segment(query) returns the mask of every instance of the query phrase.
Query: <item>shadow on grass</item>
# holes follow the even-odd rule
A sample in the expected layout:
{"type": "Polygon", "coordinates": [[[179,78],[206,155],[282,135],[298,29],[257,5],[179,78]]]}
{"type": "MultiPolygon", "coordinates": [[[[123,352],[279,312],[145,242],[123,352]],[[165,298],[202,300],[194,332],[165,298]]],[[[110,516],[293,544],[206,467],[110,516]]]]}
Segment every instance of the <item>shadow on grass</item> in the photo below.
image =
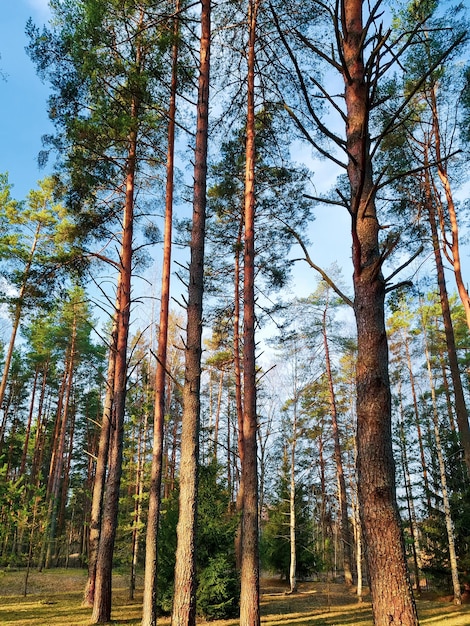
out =
{"type": "Polygon", "coordinates": [[[372,616],[370,607],[365,607],[360,610],[356,605],[355,608],[347,607],[342,608],[336,607],[329,612],[315,610],[310,612],[294,613],[276,616],[268,615],[262,619],[262,623],[268,626],[285,626],[289,625],[302,626],[306,626],[310,625],[315,626],[372,626],[372,616]]]}
{"type": "MultiPolygon", "coordinates": [[[[86,626],[90,624],[91,608],[81,606],[82,593],[75,593],[53,594],[49,593],[45,596],[29,596],[25,598],[7,597],[0,598],[0,625],[9,626],[86,626]]],[[[118,596],[113,603],[112,619],[110,623],[116,626],[127,626],[141,624],[142,601],[130,601],[118,596]]]]}
{"type": "MultiPolygon", "coordinates": [[[[22,587],[23,573],[4,572],[0,585],[0,593],[12,594],[0,597],[0,625],[5,626],[89,626],[92,609],[81,606],[82,599],[83,577],[80,573],[54,571],[36,576],[34,582],[34,592],[25,597],[18,594],[22,587]]],[[[368,601],[359,604],[352,590],[343,585],[320,583],[306,583],[299,586],[299,594],[285,594],[285,586],[271,579],[265,585],[261,600],[262,626],[372,626],[372,610],[368,601]]],[[[422,599],[417,602],[421,626],[470,626],[470,604],[459,607],[432,599],[422,599]]],[[[129,600],[124,578],[118,575],[114,580],[112,626],[136,626],[141,624],[142,590],[137,593],[134,600],[129,600]]],[[[238,620],[206,622],[201,619],[197,623],[212,626],[238,626],[238,620]]],[[[169,626],[171,619],[163,617],[158,619],[159,626],[169,626]]]]}

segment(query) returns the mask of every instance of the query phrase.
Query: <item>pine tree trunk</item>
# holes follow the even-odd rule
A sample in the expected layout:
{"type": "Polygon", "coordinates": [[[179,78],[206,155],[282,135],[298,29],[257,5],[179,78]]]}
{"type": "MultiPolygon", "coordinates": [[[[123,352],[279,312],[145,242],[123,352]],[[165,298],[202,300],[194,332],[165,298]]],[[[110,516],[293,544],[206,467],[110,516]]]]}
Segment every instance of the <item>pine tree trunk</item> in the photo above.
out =
{"type": "Polygon", "coordinates": [[[2,377],[0,384],[0,409],[2,408],[5,396],[9,372],[15,344],[17,332],[20,324],[21,318],[24,294],[25,295],[32,264],[39,238],[41,228],[41,224],[38,223],[26,265],[23,274],[23,278],[15,310],[10,339],[7,351],[5,356],[5,360],[2,377]]]}
{"type": "Polygon", "coordinates": [[[62,534],[65,529],[65,513],[68,495],[73,448],[76,416],[75,404],[73,398],[70,405],[70,399],[68,409],[69,417],[68,440],[68,450],[64,462],[64,467],[58,518],[58,534],[62,534]]]}
{"type": "MultiPolygon", "coordinates": [[[[111,619],[112,567],[115,537],[116,533],[122,465],[125,405],[127,386],[127,355],[131,302],[131,288],[135,181],[137,140],[137,129],[130,132],[127,162],[126,189],[120,257],[119,277],[117,286],[116,335],[116,346],[113,397],[111,416],[107,479],[105,485],[99,542],[96,564],[95,589],[93,609],[91,623],[106,623],[111,619]]],[[[131,110],[131,117],[137,126],[139,104],[135,97],[131,110]]]]}
{"type": "Polygon", "coordinates": [[[320,542],[320,546],[319,546],[323,561],[325,564],[326,570],[329,566],[329,561],[326,553],[327,541],[327,502],[326,483],[323,434],[325,430],[323,417],[322,417],[319,431],[318,444],[318,459],[320,478],[320,509],[319,514],[320,542]]]}
{"type": "Polygon", "coordinates": [[[177,528],[177,542],[172,619],[173,626],[194,626],[196,617],[195,595],[196,585],[196,532],[199,444],[201,356],[201,342],[203,301],[204,255],[206,207],[207,150],[208,128],[210,59],[211,13],[211,0],[202,0],[201,11],[200,67],[199,71],[196,140],[195,151],[193,212],[191,238],[191,250],[187,312],[187,332],[185,352],[185,379],[183,393],[183,410],[181,444],[179,516],[177,528]]]}
{"type": "Polygon", "coordinates": [[[243,376],[244,392],[243,435],[244,458],[242,468],[243,499],[242,530],[241,590],[240,597],[240,626],[257,626],[260,622],[259,589],[258,517],[257,435],[255,337],[255,299],[254,288],[255,266],[255,126],[255,49],[259,0],[250,0],[248,11],[249,38],[248,43],[248,60],[246,144],[246,156],[244,210],[244,314],[243,376]]]}
{"type": "Polygon", "coordinates": [[[219,383],[217,397],[216,411],[214,421],[213,449],[213,458],[215,463],[219,462],[218,461],[218,443],[219,431],[220,417],[222,402],[223,393],[224,375],[224,371],[225,370],[221,369],[219,375],[219,383]]]}
{"type": "MultiPolygon", "coordinates": [[[[429,169],[424,169],[425,198],[432,238],[441,306],[449,364],[454,391],[454,404],[461,445],[463,449],[464,460],[467,468],[467,475],[470,476],[470,432],[468,416],[458,363],[453,326],[452,322],[442,259],[438,236],[435,211],[429,176],[429,169]]],[[[428,158],[425,157],[425,164],[428,158]]]]}
{"type": "Polygon", "coordinates": [[[113,321],[113,326],[110,337],[110,344],[108,356],[108,364],[106,382],[106,388],[98,447],[95,473],[93,487],[89,529],[88,548],[88,576],[82,604],[84,606],[93,607],[95,591],[96,575],[96,564],[97,560],[101,525],[101,517],[108,459],[111,428],[115,368],[117,345],[117,320],[115,315],[113,321]]]}
{"type": "Polygon", "coordinates": [[[470,296],[463,280],[460,254],[459,233],[459,229],[456,210],[450,181],[447,169],[447,161],[442,154],[441,143],[441,134],[436,93],[437,85],[433,84],[431,87],[429,96],[432,115],[435,159],[437,164],[438,175],[445,193],[448,217],[450,223],[451,237],[450,245],[447,241],[445,229],[445,221],[442,209],[441,210],[442,216],[440,220],[442,229],[442,233],[445,243],[445,253],[452,266],[458,292],[465,311],[466,319],[468,328],[470,329],[470,296]],[[447,253],[447,248],[450,248],[450,254],[447,253]]]}
{"type": "MultiPolygon", "coordinates": [[[[454,397],[449,384],[447,372],[448,362],[446,358],[444,347],[439,342],[438,349],[438,357],[442,375],[442,384],[445,397],[448,420],[450,429],[454,435],[457,431],[454,416],[454,397]]],[[[436,315],[436,331],[438,331],[439,321],[436,315]]]]}
{"type": "Polygon", "coordinates": [[[48,516],[47,547],[44,565],[46,569],[50,567],[52,563],[52,558],[56,551],[56,539],[59,508],[59,497],[61,481],[63,480],[63,474],[65,447],[66,438],[73,379],[75,355],[76,329],[76,320],[74,316],[71,342],[66,362],[66,370],[64,380],[64,384],[65,392],[63,402],[59,404],[60,411],[57,422],[58,426],[56,443],[56,447],[54,451],[54,459],[51,463],[52,471],[50,477],[50,482],[48,516]]]}
{"type": "Polygon", "coordinates": [[[379,248],[379,226],[376,213],[369,140],[369,87],[365,72],[363,55],[364,49],[361,0],[344,0],[341,11],[343,68],[347,116],[346,135],[349,160],[347,170],[351,188],[352,248],[354,275],[355,311],[358,347],[356,377],[357,391],[357,451],[358,489],[372,599],[375,626],[397,625],[410,626],[419,624],[405,559],[404,545],[396,501],[395,468],[392,450],[391,427],[391,397],[388,367],[388,350],[385,326],[385,283],[381,269],[381,256],[379,248]]]}
{"type": "Polygon", "coordinates": [[[131,547],[131,565],[129,589],[129,599],[133,601],[136,587],[136,582],[139,547],[140,529],[142,514],[142,500],[144,488],[144,472],[145,450],[147,436],[148,420],[148,411],[144,408],[144,417],[143,424],[140,423],[137,448],[137,462],[135,483],[134,490],[134,505],[131,547]]]}
{"type": "Polygon", "coordinates": [[[46,428],[46,416],[43,410],[46,392],[47,375],[49,366],[48,362],[43,365],[42,375],[41,390],[38,403],[34,449],[31,470],[30,481],[31,485],[37,486],[40,478],[39,469],[42,463],[42,458],[44,447],[44,436],[46,428]]]}
{"type": "MultiPolygon", "coordinates": [[[[172,73],[169,111],[167,163],[166,172],[166,189],[161,296],[157,358],[155,380],[155,397],[153,443],[151,475],[146,540],[144,592],[143,601],[142,626],[155,626],[157,619],[157,573],[158,564],[157,543],[160,512],[163,459],[165,415],[165,394],[168,342],[168,332],[171,261],[173,213],[174,163],[175,129],[177,82],[178,48],[177,40],[179,29],[179,21],[175,18],[174,31],[175,42],[172,51],[172,73]]],[[[174,13],[179,12],[179,2],[177,0],[174,13]]]]}

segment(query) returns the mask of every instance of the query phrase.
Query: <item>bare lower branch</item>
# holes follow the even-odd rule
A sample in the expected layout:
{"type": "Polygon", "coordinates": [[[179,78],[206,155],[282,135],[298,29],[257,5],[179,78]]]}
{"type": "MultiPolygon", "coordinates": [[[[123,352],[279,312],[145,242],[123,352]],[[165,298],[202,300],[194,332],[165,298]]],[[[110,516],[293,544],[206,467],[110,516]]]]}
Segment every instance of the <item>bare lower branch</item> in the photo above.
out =
{"type": "Polygon", "coordinates": [[[400,266],[385,279],[386,284],[390,282],[394,277],[409,265],[423,252],[424,248],[423,246],[419,246],[421,247],[417,250],[413,256],[400,266]]]}

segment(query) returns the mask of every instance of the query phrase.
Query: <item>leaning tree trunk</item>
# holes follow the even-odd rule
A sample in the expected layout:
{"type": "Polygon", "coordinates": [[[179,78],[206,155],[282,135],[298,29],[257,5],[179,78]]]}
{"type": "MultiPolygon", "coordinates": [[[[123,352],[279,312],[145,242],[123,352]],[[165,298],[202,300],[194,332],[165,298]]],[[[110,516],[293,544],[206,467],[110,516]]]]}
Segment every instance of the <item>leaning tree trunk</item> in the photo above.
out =
{"type": "Polygon", "coordinates": [[[431,393],[434,434],[435,443],[438,461],[445,521],[448,541],[450,567],[453,586],[454,596],[453,600],[455,605],[460,605],[462,601],[458,572],[457,558],[455,546],[455,539],[454,526],[451,514],[450,502],[448,493],[446,471],[439,429],[439,416],[435,388],[430,359],[425,324],[422,318],[422,327],[424,342],[424,348],[431,393]]]}
{"type": "Polygon", "coordinates": [[[441,134],[437,98],[436,94],[437,84],[433,83],[431,87],[429,97],[432,114],[432,124],[433,128],[435,160],[437,164],[438,175],[445,193],[448,217],[451,233],[451,242],[447,241],[446,233],[444,213],[441,208],[441,215],[440,219],[443,237],[445,242],[443,248],[447,258],[451,264],[453,270],[457,288],[465,312],[468,329],[470,329],[470,295],[463,279],[460,253],[459,232],[459,227],[450,178],[448,174],[446,155],[442,155],[441,134]]]}
{"type": "Polygon", "coordinates": [[[17,334],[21,319],[23,304],[23,300],[25,295],[31,269],[39,239],[41,224],[39,223],[36,229],[29,255],[23,274],[23,279],[15,308],[11,334],[3,368],[2,378],[0,382],[0,410],[3,405],[13,353],[17,334]]]}
{"type": "Polygon", "coordinates": [[[187,313],[187,332],[185,352],[185,379],[183,393],[183,409],[181,443],[179,515],[177,530],[177,542],[172,619],[173,626],[190,626],[195,624],[196,616],[195,596],[196,586],[196,532],[199,444],[202,317],[203,307],[204,250],[206,213],[207,148],[208,132],[211,17],[211,0],[202,0],[201,12],[200,66],[199,71],[197,117],[194,175],[194,189],[187,313]]]}
{"type": "Polygon", "coordinates": [[[357,399],[357,452],[358,490],[372,598],[374,621],[377,626],[385,626],[391,624],[411,626],[419,624],[408,572],[396,498],[395,468],[392,450],[391,421],[391,396],[388,366],[388,349],[385,325],[385,283],[381,266],[382,259],[379,247],[379,226],[376,211],[369,138],[369,92],[363,57],[364,47],[361,0],[343,0],[341,14],[342,34],[341,45],[347,121],[346,134],[348,157],[347,171],[351,189],[352,253],[354,272],[354,308],[356,320],[358,349],[356,371],[357,399]]]}
{"type": "MultiPolygon", "coordinates": [[[[424,186],[425,200],[431,232],[437,276],[440,300],[448,358],[454,392],[454,403],[457,422],[464,459],[467,469],[467,477],[470,476],[470,429],[468,419],[468,415],[458,363],[454,332],[448,297],[444,269],[438,235],[434,202],[432,194],[430,177],[428,167],[424,172],[424,186]]],[[[428,160],[426,155],[425,164],[428,160]]]]}

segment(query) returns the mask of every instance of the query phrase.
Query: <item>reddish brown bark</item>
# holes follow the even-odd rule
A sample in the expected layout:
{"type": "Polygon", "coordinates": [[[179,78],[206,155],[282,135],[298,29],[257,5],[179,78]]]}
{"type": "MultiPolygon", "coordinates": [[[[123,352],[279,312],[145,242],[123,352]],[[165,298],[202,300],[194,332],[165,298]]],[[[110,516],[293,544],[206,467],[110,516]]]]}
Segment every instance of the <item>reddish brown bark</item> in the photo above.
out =
{"type": "Polygon", "coordinates": [[[446,225],[441,206],[441,227],[444,244],[444,251],[453,269],[458,293],[464,308],[468,327],[470,330],[470,296],[463,279],[460,253],[459,232],[459,228],[456,209],[450,180],[447,169],[447,161],[442,152],[442,146],[438,104],[436,92],[438,88],[437,84],[433,81],[428,98],[432,115],[432,127],[434,142],[433,147],[437,164],[438,175],[444,191],[447,205],[448,218],[450,227],[451,236],[450,243],[446,236],[446,225]]]}
{"type": "Polygon", "coordinates": [[[106,388],[101,425],[98,446],[98,451],[93,485],[88,542],[88,577],[84,592],[83,606],[93,607],[95,591],[96,569],[101,523],[101,515],[108,459],[114,386],[117,332],[116,315],[113,321],[113,327],[110,338],[106,384],[106,388]]]}
{"type": "Polygon", "coordinates": [[[255,49],[259,0],[250,0],[248,11],[248,25],[249,29],[248,54],[246,148],[245,184],[244,201],[244,334],[243,357],[243,449],[242,479],[243,491],[241,583],[240,602],[240,625],[245,626],[255,626],[260,623],[259,590],[258,517],[257,438],[255,336],[255,293],[254,289],[255,273],[255,161],[256,157],[255,136],[255,49]]]}
{"type": "MultiPolygon", "coordinates": [[[[424,173],[424,190],[426,205],[431,232],[439,292],[449,366],[454,390],[454,404],[461,444],[468,475],[470,476],[470,431],[468,419],[468,415],[458,363],[454,332],[447,290],[438,232],[435,208],[430,178],[429,168],[425,168],[424,173]]],[[[424,161],[427,163],[427,156],[424,161]]]]}
{"type": "Polygon", "coordinates": [[[59,404],[55,445],[56,445],[51,462],[51,468],[48,485],[49,491],[48,522],[48,530],[45,536],[47,542],[47,549],[45,559],[45,568],[50,567],[56,550],[55,546],[58,520],[60,487],[63,479],[63,473],[65,457],[65,448],[74,371],[76,339],[76,319],[74,316],[70,347],[67,352],[65,373],[63,381],[63,387],[65,391],[62,401],[59,404]]]}
{"type": "MultiPolygon", "coordinates": [[[[126,172],[126,191],[122,225],[122,236],[120,254],[119,277],[117,288],[116,331],[116,345],[113,396],[111,416],[107,479],[105,489],[99,542],[96,566],[95,591],[91,623],[107,623],[111,618],[112,564],[117,521],[122,465],[125,406],[127,386],[127,349],[130,319],[134,208],[137,135],[135,127],[130,133],[126,172]]],[[[131,117],[136,124],[138,117],[138,100],[134,97],[131,109],[131,117]]]]}
{"type": "Polygon", "coordinates": [[[199,72],[194,177],[194,188],[193,207],[187,312],[187,330],[185,352],[185,379],[183,391],[183,409],[181,443],[179,515],[177,530],[177,542],[172,619],[173,626],[191,626],[195,624],[196,614],[195,596],[196,582],[196,544],[195,540],[196,530],[199,447],[201,355],[201,337],[202,329],[205,227],[206,217],[207,142],[208,136],[210,57],[211,17],[211,0],[201,0],[201,11],[200,67],[199,72]]]}
{"type": "MultiPolygon", "coordinates": [[[[166,193],[161,291],[161,300],[155,384],[155,400],[153,445],[146,542],[145,571],[142,626],[155,626],[157,618],[157,541],[160,510],[163,460],[165,410],[165,391],[167,359],[170,287],[173,211],[174,164],[175,128],[177,79],[178,49],[177,39],[179,27],[177,18],[174,24],[174,42],[172,52],[172,74],[169,113],[167,162],[166,173],[166,193]]],[[[175,7],[175,13],[179,12],[179,1],[175,7]]]]}
{"type": "Polygon", "coordinates": [[[344,0],[341,11],[343,70],[347,116],[346,134],[348,158],[347,171],[351,189],[352,251],[354,274],[355,311],[358,347],[356,377],[357,393],[357,451],[358,489],[373,607],[374,621],[377,626],[393,624],[407,626],[419,624],[405,560],[404,546],[396,500],[395,471],[391,439],[391,398],[388,368],[388,350],[385,326],[385,284],[381,266],[382,259],[379,247],[379,225],[376,212],[369,140],[369,93],[363,58],[364,45],[361,0],[344,0]]]}

